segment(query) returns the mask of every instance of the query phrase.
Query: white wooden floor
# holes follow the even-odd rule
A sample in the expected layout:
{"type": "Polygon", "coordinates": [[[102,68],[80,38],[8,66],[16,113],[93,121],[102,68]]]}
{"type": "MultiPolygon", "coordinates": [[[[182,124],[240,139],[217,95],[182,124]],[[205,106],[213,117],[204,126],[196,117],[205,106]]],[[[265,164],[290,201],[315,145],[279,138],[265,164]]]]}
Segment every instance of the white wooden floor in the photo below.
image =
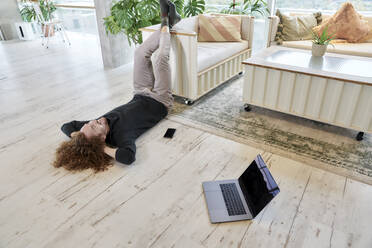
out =
{"type": "Polygon", "coordinates": [[[222,247],[372,247],[372,186],[368,185],[207,133],[170,120],[165,120],[138,140],[137,161],[131,166],[116,164],[106,172],[93,174],[89,171],[74,174],[51,166],[55,149],[61,141],[66,139],[59,130],[61,124],[69,120],[94,118],[130,99],[132,90],[131,65],[113,70],[103,70],[95,37],[74,35],[72,39],[72,48],[67,48],[57,42],[51,45],[49,50],[42,48],[39,42],[0,43],[0,72],[7,78],[0,80],[0,184],[0,247],[222,247]],[[240,175],[258,153],[262,154],[279,185],[281,192],[254,220],[220,224],[210,224],[201,185],[206,180],[235,178],[240,175]],[[169,126],[178,129],[172,141],[161,137],[169,126]]]}

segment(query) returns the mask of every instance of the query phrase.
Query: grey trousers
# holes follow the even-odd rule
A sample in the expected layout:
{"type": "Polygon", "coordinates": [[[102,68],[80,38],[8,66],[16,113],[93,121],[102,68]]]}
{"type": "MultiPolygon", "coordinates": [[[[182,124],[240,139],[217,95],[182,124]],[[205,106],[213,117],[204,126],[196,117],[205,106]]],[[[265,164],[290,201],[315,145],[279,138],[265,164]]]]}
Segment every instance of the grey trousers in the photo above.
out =
{"type": "Polygon", "coordinates": [[[170,32],[161,32],[159,30],[154,33],[136,49],[134,60],[134,73],[133,78],[134,90],[134,94],[136,94],[148,96],[164,104],[168,108],[172,106],[173,100],[171,89],[171,72],[169,64],[170,44],[170,32]],[[156,56],[152,64],[151,58],[152,54],[157,50],[156,56]]]}

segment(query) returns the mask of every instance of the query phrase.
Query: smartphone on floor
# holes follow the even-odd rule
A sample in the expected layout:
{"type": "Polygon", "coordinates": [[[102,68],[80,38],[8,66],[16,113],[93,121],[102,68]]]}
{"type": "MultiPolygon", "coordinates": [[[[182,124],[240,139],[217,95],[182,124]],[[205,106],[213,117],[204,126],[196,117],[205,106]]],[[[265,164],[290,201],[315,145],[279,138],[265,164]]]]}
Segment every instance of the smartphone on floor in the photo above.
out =
{"type": "Polygon", "coordinates": [[[168,128],[165,134],[164,133],[164,138],[172,138],[173,137],[176,130],[177,129],[172,128],[168,128]]]}

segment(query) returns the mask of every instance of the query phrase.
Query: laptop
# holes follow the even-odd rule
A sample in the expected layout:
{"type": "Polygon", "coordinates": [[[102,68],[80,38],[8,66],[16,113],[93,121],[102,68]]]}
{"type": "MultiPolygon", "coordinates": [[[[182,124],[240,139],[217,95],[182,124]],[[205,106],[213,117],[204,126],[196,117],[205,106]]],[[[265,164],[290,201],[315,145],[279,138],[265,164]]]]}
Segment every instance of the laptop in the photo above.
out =
{"type": "Polygon", "coordinates": [[[231,180],[211,181],[203,182],[203,188],[208,208],[210,219],[212,223],[235,221],[252,219],[260,213],[265,207],[280,191],[277,184],[271,174],[260,154],[258,155],[239,178],[231,180]]]}

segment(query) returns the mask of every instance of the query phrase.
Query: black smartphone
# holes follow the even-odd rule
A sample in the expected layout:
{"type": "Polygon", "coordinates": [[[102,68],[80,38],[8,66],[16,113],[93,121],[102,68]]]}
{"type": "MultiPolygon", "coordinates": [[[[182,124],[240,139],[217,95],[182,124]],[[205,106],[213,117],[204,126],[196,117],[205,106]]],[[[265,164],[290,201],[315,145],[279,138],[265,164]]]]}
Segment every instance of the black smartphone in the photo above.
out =
{"type": "Polygon", "coordinates": [[[164,138],[172,138],[176,130],[177,129],[172,128],[168,128],[165,134],[164,133],[164,138]]]}

